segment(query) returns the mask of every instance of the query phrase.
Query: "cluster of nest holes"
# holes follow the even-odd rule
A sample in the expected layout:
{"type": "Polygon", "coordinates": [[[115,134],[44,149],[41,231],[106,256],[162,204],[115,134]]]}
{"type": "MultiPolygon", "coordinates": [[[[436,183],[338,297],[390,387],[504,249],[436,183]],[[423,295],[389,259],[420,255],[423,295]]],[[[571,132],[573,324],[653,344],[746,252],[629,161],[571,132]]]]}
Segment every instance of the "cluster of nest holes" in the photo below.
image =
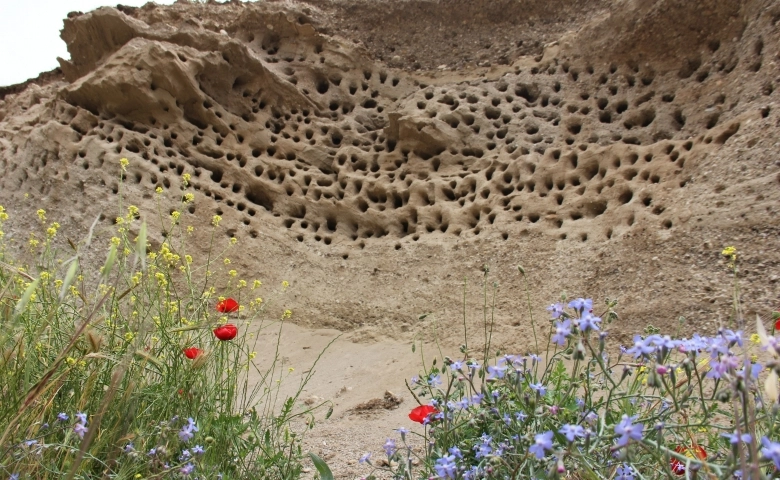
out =
{"type": "MultiPolygon", "coordinates": [[[[547,74],[551,79],[523,81],[519,71],[496,82],[440,89],[417,83],[418,91],[403,101],[422,118],[434,119],[467,135],[461,148],[408,149],[403,140],[388,138],[383,129],[388,110],[396,99],[386,88],[404,86],[398,77],[381,71],[366,71],[351,75],[314,73],[309,69],[296,69],[295,58],[284,57],[283,73],[303,94],[315,96],[324,110],[292,109],[284,111],[268,102],[262,90],[248,88],[241,80],[234,86],[250,110],[238,117],[207,98],[201,103],[204,111],[222,121],[211,123],[187,116],[190,127],[176,130],[150,117],[148,126],[104,116],[90,131],[73,122],[74,112],[62,112],[62,118],[80,136],[93,135],[110,144],[115,153],[139,156],[148,162],[141,168],[127,170],[126,182],[170,189],[172,178],[191,172],[194,188],[217,203],[240,211],[247,226],[260,211],[276,216],[302,242],[308,236],[328,246],[344,238],[365,246],[365,239],[410,236],[414,241],[429,233],[480,235],[489,226],[519,222],[563,228],[571,222],[597,217],[637,202],[661,217],[664,208],[653,204],[651,196],[637,192],[656,183],[684,187],[687,181],[681,174],[691,142],[668,142],[661,153],[656,145],[641,148],[644,138],[633,133],[650,129],[661,115],[671,115],[673,128],[680,130],[687,124],[686,111],[674,105],[675,94],[655,85],[655,74],[633,65],[597,72],[591,67],[578,68],[565,63],[529,69],[530,77],[547,74]],[[612,126],[610,141],[636,145],[643,151],[594,161],[584,153],[601,140],[592,133],[595,124],[612,126]],[[305,205],[332,205],[340,202],[359,215],[378,212],[378,222],[340,221],[321,217],[320,210],[305,205]],[[328,164],[312,164],[300,154],[308,145],[328,154],[328,164]],[[359,108],[368,121],[346,121],[359,108]],[[258,140],[250,131],[261,125],[268,135],[258,140]],[[304,214],[286,211],[298,203],[304,214]],[[207,160],[192,162],[193,150],[207,160]],[[410,167],[427,161],[425,169],[410,167]]],[[[738,122],[719,128],[720,116],[714,112],[703,125],[713,133],[702,135],[703,143],[723,143],[739,130],[738,122]]],[[[698,80],[705,64],[690,58],[679,73],[698,80]]],[[[82,150],[75,160],[86,169],[93,168],[82,150]]],[[[268,57],[278,57],[278,45],[264,45],[268,57]]],[[[662,219],[662,227],[672,228],[672,220],[662,219]]],[[[631,226],[633,214],[620,217],[631,226]]],[[[714,104],[726,104],[724,94],[714,104]]]]}

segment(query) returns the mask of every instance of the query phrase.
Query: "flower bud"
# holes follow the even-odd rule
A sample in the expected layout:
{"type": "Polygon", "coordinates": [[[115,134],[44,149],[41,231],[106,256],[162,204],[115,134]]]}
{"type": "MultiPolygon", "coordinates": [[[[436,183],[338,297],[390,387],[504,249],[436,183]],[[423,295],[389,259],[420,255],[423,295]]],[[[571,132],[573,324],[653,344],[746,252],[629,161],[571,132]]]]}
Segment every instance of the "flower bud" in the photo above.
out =
{"type": "Polygon", "coordinates": [[[580,360],[584,360],[585,358],[585,348],[582,342],[578,340],[578,343],[574,352],[574,358],[580,360]]]}

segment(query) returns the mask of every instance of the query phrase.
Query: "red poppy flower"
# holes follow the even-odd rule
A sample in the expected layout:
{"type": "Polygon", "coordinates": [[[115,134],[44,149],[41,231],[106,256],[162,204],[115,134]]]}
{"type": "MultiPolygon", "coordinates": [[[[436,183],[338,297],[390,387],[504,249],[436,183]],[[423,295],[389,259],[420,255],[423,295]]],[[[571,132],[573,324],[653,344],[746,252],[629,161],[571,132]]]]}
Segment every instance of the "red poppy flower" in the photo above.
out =
{"type": "Polygon", "coordinates": [[[221,325],[214,329],[214,334],[219,340],[224,341],[230,340],[236,337],[237,333],[237,327],[232,324],[224,324],[226,325],[221,325]]]}
{"type": "Polygon", "coordinates": [[[202,350],[199,349],[195,347],[191,347],[189,348],[183,349],[183,352],[185,356],[189,359],[194,359],[202,353],[202,350]]]}
{"type": "Polygon", "coordinates": [[[439,413],[437,409],[432,406],[428,405],[422,405],[413,409],[409,414],[409,418],[413,421],[418,423],[423,424],[425,420],[429,415],[439,413]]]}
{"type": "Polygon", "coordinates": [[[775,323],[774,327],[776,331],[777,330],[780,330],[780,319],[778,319],[775,323]]]}
{"type": "Polygon", "coordinates": [[[239,305],[237,301],[232,298],[227,298],[219,302],[216,307],[216,310],[221,313],[231,313],[239,311],[239,305]]]}
{"type": "MultiPolygon", "coordinates": [[[[704,461],[707,457],[706,450],[700,445],[696,445],[696,448],[679,445],[675,448],[675,452],[682,454],[690,458],[697,458],[704,461]]],[[[685,475],[685,463],[673,457],[670,461],[670,465],[672,472],[679,476],[685,475]]]]}

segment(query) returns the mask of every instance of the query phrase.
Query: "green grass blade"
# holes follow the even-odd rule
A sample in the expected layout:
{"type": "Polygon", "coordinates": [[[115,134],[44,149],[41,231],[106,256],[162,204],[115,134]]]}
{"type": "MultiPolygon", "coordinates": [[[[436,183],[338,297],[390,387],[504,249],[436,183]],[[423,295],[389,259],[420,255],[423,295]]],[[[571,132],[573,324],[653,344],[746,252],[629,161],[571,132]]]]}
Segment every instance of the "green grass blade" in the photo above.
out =
{"type": "Polygon", "coordinates": [[[309,456],[320,475],[321,480],[333,480],[334,478],[332,473],[326,462],[319,457],[313,453],[309,452],[309,456]]]}

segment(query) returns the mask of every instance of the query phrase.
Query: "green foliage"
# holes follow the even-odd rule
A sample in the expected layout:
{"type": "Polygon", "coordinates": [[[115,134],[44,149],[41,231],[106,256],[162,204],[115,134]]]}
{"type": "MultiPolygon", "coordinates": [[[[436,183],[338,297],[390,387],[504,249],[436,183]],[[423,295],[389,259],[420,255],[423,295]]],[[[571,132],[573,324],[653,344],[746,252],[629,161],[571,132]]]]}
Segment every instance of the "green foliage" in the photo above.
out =
{"type": "MultiPolygon", "coordinates": [[[[57,222],[48,222],[44,210],[39,211],[40,232],[32,232],[27,246],[30,265],[21,264],[0,244],[0,423],[0,478],[16,474],[23,478],[157,478],[192,475],[208,478],[299,478],[305,457],[300,446],[305,425],[295,419],[305,417],[311,425],[317,407],[296,408],[298,396],[310,377],[305,377],[298,391],[291,398],[280,398],[279,388],[288,370],[282,369],[276,345],[258,345],[257,332],[268,327],[280,328],[289,311],[269,315],[267,303],[258,297],[243,304],[241,299],[259,294],[261,288],[259,280],[250,286],[231,269],[228,255],[236,239],[217,245],[219,219],[213,219],[211,251],[205,259],[192,258],[187,252],[188,230],[180,226],[178,211],[168,217],[164,244],[154,248],[146,242],[146,227],[136,206],[119,213],[103,267],[91,271],[81,266],[93,264],[102,247],[92,245],[93,231],[79,246],[59,247],[57,222]],[[238,336],[225,342],[217,339],[211,330],[224,323],[237,324],[238,336]],[[216,311],[222,296],[233,296],[241,306],[238,311],[216,311]],[[256,354],[266,367],[260,370],[253,360],[256,354]],[[225,283],[217,295],[217,278],[225,283]]],[[[0,206],[0,228],[10,218],[0,206]]],[[[188,203],[192,196],[182,192],[182,204],[188,203]]]]}
{"type": "MultiPolygon", "coordinates": [[[[424,420],[423,451],[414,450],[407,442],[408,431],[400,431],[402,447],[390,438],[384,447],[387,456],[376,468],[397,479],[426,478],[476,479],[535,478],[631,479],[640,478],[738,478],[777,478],[780,459],[777,376],[780,341],[765,334],[761,321],[756,326],[758,333],[745,339],[741,330],[721,329],[716,335],[674,339],[652,325],[627,348],[608,344],[605,329],[610,320],[617,322],[616,301],[608,299],[602,312],[594,312],[592,300],[579,298],[567,303],[565,297],[562,303],[549,306],[551,334],[545,351],[490,357],[468,337],[460,350],[462,357],[434,359],[412,382],[410,391],[433,412],[424,420]]],[[[492,325],[486,326],[485,343],[489,342],[492,325]]],[[[735,306],[735,323],[744,325],[735,306]]]]}

